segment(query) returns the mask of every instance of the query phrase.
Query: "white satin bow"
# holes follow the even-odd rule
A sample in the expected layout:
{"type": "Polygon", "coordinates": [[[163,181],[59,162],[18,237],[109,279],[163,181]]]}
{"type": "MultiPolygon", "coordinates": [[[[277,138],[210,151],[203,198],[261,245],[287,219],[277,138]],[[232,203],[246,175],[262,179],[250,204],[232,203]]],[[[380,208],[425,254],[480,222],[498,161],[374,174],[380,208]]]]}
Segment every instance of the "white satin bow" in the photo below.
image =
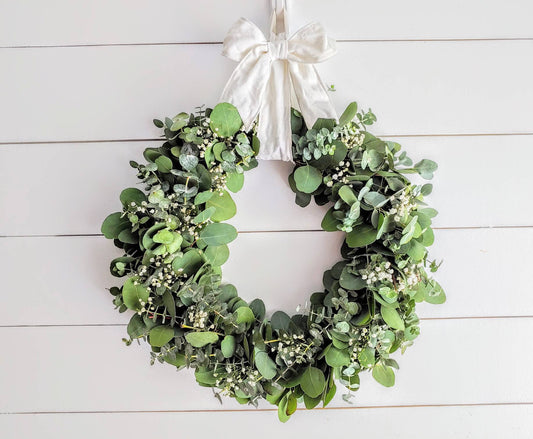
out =
{"type": "MultiPolygon", "coordinates": [[[[295,33],[291,38],[287,39],[285,32],[276,33],[276,23],[279,18],[279,12],[274,11],[270,42],[256,25],[243,18],[237,21],[230,29],[223,43],[223,55],[239,63],[227,83],[222,94],[221,102],[229,102],[238,108],[246,130],[250,129],[259,114],[257,132],[260,142],[258,159],[292,161],[292,150],[291,117],[290,113],[291,105],[300,110],[307,126],[311,128],[318,118],[337,118],[336,113],[329,99],[326,88],[322,82],[313,64],[324,61],[336,53],[335,41],[327,36],[323,27],[317,23],[308,24],[295,33]]],[[[281,15],[286,22],[284,8],[281,15]]]]}

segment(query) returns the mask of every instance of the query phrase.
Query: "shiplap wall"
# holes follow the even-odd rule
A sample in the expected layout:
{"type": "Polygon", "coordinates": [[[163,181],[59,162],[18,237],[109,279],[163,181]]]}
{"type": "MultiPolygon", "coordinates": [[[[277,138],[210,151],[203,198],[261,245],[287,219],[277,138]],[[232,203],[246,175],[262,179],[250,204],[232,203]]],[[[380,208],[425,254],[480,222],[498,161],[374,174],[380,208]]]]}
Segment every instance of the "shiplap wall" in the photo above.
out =
{"type": "MultiPolygon", "coordinates": [[[[331,95],[339,111],[353,98],[378,113],[377,133],[400,141],[414,159],[432,158],[440,165],[431,202],[440,212],[432,256],[446,261],[437,276],[447,290],[449,301],[442,306],[421,305],[422,335],[400,360],[396,388],[384,389],[366,375],[352,407],[337,397],[326,411],[299,411],[288,424],[279,424],[267,403],[256,410],[227,400],[220,406],[209,390],[196,385],[190,371],[175,373],[171,367],[149,366],[146,346],[123,346],[127,316],[116,313],[104,288],[113,284],[107,264],[118,252],[98,232],[103,217],[120,207],[119,190],[136,182],[127,160],[140,158],[143,148],[159,143],[150,119],[189,110],[200,104],[214,105],[234,64],[220,56],[220,44],[228,27],[242,14],[267,29],[269,0],[197,0],[193,2],[125,0],[0,1],[0,272],[2,280],[0,316],[0,438],[11,438],[178,437],[334,437],[361,435],[367,438],[530,438],[533,425],[533,380],[528,368],[533,360],[530,338],[533,327],[533,293],[529,279],[533,262],[533,223],[528,191],[532,184],[533,134],[533,3],[529,0],[368,1],[340,0],[290,0],[292,29],[318,18],[338,41],[339,55],[318,67],[325,81],[338,89],[331,95]]],[[[264,162],[247,176],[245,189],[236,196],[239,212],[232,222],[241,232],[224,271],[226,279],[236,284],[245,298],[263,297],[270,310],[283,309],[290,312],[320,286],[322,271],[337,260],[340,236],[318,231],[324,208],[295,206],[286,178],[291,166],[278,162],[264,162]]]]}

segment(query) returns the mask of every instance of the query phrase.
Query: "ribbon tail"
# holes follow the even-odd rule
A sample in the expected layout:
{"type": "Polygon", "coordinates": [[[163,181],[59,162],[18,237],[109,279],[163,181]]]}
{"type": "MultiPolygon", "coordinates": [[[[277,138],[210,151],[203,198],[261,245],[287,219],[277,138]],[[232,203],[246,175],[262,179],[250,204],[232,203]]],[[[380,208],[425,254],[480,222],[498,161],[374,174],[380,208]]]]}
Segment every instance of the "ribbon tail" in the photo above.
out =
{"type": "Polygon", "coordinates": [[[293,162],[292,155],[292,135],[290,123],[291,91],[290,79],[288,73],[288,63],[282,60],[272,62],[270,76],[262,100],[258,123],[257,134],[260,141],[260,149],[257,158],[264,160],[277,160],[293,162]]]}
{"type": "Polygon", "coordinates": [[[312,128],[318,118],[337,119],[337,115],[329,98],[327,90],[320,77],[314,65],[294,62],[289,62],[289,67],[292,83],[300,112],[301,112],[308,128],[312,128]]]}
{"type": "Polygon", "coordinates": [[[241,61],[235,69],[229,79],[222,93],[220,101],[230,103],[235,106],[238,110],[246,130],[248,131],[251,127],[258,115],[265,88],[267,84],[270,72],[271,62],[270,56],[266,53],[261,53],[259,47],[250,51],[241,61]]]}

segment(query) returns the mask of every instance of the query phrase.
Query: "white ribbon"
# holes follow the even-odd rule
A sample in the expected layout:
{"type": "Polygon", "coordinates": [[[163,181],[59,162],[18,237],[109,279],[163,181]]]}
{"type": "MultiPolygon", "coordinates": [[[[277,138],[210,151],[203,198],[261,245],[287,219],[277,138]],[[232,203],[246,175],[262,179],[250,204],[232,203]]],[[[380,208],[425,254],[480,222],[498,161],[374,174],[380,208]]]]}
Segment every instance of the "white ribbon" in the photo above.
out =
{"type": "Polygon", "coordinates": [[[245,129],[249,130],[258,116],[257,135],[260,141],[258,159],[292,161],[292,142],[290,110],[292,106],[300,110],[307,126],[311,128],[318,118],[338,118],[329,98],[328,93],[313,64],[324,61],[336,53],[335,41],[327,36],[323,27],[318,23],[312,23],[303,27],[290,38],[285,38],[288,32],[285,6],[284,2],[282,8],[274,7],[272,19],[270,42],[256,25],[243,18],[237,21],[230,29],[223,43],[223,55],[239,63],[227,83],[222,94],[221,102],[229,102],[239,110],[245,129]]]}

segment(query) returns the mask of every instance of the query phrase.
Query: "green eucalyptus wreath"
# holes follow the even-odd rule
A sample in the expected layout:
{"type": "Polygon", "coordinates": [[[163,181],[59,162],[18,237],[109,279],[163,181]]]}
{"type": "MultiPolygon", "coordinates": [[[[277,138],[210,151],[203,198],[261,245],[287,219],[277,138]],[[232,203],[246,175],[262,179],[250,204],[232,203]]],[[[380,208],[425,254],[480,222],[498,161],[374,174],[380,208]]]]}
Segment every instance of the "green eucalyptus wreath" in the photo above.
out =
{"type": "Polygon", "coordinates": [[[145,165],[131,161],[146,189],[127,188],[119,195],[124,209],[105,218],[101,232],[126,254],[110,262],[111,274],[127,278],[122,286],[109,289],[120,312],[135,311],[128,325],[128,344],[141,338],[151,345],[152,364],[157,360],[180,368],[193,366],[198,384],[216,389],[215,394],[232,396],[239,402],[256,404],[261,397],[278,406],[279,419],[286,422],[301,400],[309,410],[322,402],[325,407],[336,393],[336,381],[348,389],[346,401],[359,386],[359,373],[367,369],[378,382],[387,387],[394,385],[397,362],[389,356],[398,349],[403,352],[419,334],[419,321],[414,309],[417,302],[444,303],[445,295],[438,283],[427,275],[439,267],[427,259],[427,249],[434,241],[431,222],[437,211],[424,206],[423,197],[431,192],[431,184],[412,185],[405,175],[414,172],[429,180],[438,166],[428,159],[414,165],[397,143],[378,139],[365,129],[376,120],[373,112],[357,112],[357,103],[351,103],[338,121],[321,119],[309,130],[297,110],[292,111],[294,171],[288,178],[298,205],[307,206],[313,196],[319,205],[331,204],[321,224],[325,231],[343,231],[346,237],[341,249],[342,260],[323,274],[324,291],[311,294],[307,312],[290,316],[279,310],[267,320],[264,303],[259,299],[248,302],[238,296],[235,286],[221,283],[221,267],[229,256],[228,244],[238,236],[235,228],[225,222],[236,214],[236,206],[228,191],[237,192],[243,187],[244,172],[257,166],[258,141],[254,128],[245,133],[237,108],[222,102],[212,110],[199,108],[195,114],[180,113],[172,119],[154,120],[155,125],[164,130],[165,144],[144,150],[145,165]]]}

